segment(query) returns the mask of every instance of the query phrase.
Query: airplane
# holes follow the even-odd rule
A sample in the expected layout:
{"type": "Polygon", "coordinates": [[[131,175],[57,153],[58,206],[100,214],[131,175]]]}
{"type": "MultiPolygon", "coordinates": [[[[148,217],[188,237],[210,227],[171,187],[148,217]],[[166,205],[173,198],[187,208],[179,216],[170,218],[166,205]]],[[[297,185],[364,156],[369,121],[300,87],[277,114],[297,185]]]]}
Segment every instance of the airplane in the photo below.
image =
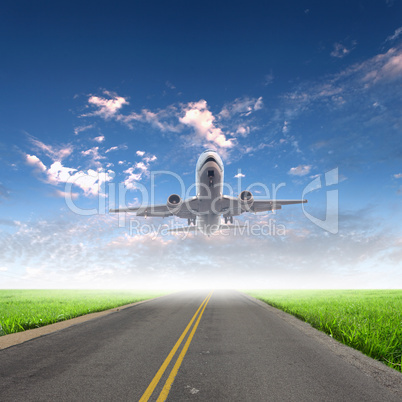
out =
{"type": "Polygon", "coordinates": [[[207,149],[200,155],[196,165],[195,175],[197,195],[184,200],[178,194],[171,194],[168,198],[166,204],[152,205],[126,208],[110,209],[110,213],[129,212],[135,212],[136,216],[149,217],[164,217],[175,216],[188,220],[188,227],[173,229],[171,231],[199,231],[205,234],[210,235],[224,228],[231,228],[227,223],[233,224],[233,217],[240,215],[245,212],[258,212],[279,210],[284,205],[307,203],[307,200],[300,200],[254,199],[253,194],[247,190],[242,191],[238,197],[223,195],[224,167],[222,160],[215,150],[207,149]],[[221,215],[224,219],[225,225],[220,225],[221,215]]]}

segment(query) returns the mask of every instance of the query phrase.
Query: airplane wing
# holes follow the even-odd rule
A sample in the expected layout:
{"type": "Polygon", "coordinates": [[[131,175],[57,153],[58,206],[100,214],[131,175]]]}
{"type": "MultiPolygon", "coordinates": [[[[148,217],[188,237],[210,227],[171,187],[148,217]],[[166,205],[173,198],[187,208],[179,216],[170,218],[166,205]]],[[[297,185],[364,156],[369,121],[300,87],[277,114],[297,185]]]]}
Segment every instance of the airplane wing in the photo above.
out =
{"type": "Polygon", "coordinates": [[[307,203],[307,200],[280,200],[276,199],[258,200],[253,200],[253,202],[249,204],[241,202],[239,198],[227,196],[223,196],[221,202],[221,213],[234,216],[239,215],[244,212],[255,212],[272,211],[276,210],[281,209],[283,205],[289,205],[296,204],[307,203]]]}
{"type": "Polygon", "coordinates": [[[183,201],[180,206],[170,209],[167,204],[152,205],[137,207],[122,208],[114,209],[110,209],[109,212],[114,213],[123,212],[134,213],[138,216],[151,217],[162,217],[177,216],[186,219],[193,218],[197,215],[198,209],[199,201],[197,197],[193,197],[183,201]]]}
{"type": "Polygon", "coordinates": [[[114,209],[110,209],[109,212],[114,213],[125,212],[130,213],[135,212],[137,216],[162,217],[172,216],[173,215],[168,209],[166,204],[162,204],[160,205],[156,205],[136,207],[122,208],[114,209]]]}
{"type": "MultiPolygon", "coordinates": [[[[214,211],[223,215],[236,216],[241,214],[244,212],[256,212],[271,211],[281,209],[283,205],[306,203],[308,200],[253,200],[253,202],[249,204],[241,202],[239,198],[224,195],[220,200],[215,203],[214,207],[214,211]]],[[[183,201],[179,206],[171,208],[166,204],[153,205],[137,207],[110,209],[110,212],[115,213],[121,212],[134,213],[138,216],[151,217],[163,217],[176,216],[185,219],[192,219],[198,216],[200,200],[196,196],[183,201]]]]}
{"type": "Polygon", "coordinates": [[[281,209],[283,205],[289,205],[307,203],[307,200],[254,200],[251,209],[254,212],[270,211],[277,210],[281,209]]]}

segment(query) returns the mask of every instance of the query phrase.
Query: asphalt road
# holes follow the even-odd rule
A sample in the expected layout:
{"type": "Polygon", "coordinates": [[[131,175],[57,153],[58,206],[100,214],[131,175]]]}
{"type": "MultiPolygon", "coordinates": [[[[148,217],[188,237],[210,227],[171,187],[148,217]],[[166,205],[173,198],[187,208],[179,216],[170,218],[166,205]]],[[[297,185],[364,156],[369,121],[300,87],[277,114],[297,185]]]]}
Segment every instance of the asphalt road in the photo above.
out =
{"type": "Polygon", "coordinates": [[[402,401],[402,395],[397,393],[402,381],[402,375],[360,354],[349,349],[283,313],[235,291],[214,291],[209,300],[207,292],[184,292],[160,298],[67,328],[0,351],[0,401],[137,401],[154,385],[149,400],[154,402],[166,386],[166,380],[174,380],[166,395],[169,401],[402,401]],[[155,377],[165,362],[166,368],[159,380],[155,377]],[[182,334],[183,338],[175,353],[173,349],[182,334]],[[174,367],[178,368],[176,377],[172,371],[174,367]],[[168,365],[164,359],[170,356],[171,360],[168,365]]]}

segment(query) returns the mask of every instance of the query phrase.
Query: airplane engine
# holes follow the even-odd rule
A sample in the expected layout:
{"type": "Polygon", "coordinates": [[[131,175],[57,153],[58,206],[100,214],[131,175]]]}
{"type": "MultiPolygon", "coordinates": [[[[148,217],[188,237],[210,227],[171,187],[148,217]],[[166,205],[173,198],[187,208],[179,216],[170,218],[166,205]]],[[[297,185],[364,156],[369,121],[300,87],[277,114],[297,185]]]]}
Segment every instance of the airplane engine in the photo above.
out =
{"type": "Polygon", "coordinates": [[[249,211],[251,208],[254,202],[254,199],[252,193],[249,191],[245,190],[240,193],[239,197],[241,204],[243,210],[249,211]]]}
{"type": "Polygon", "coordinates": [[[170,212],[173,214],[177,213],[181,206],[182,202],[182,200],[180,196],[176,194],[173,194],[169,196],[167,202],[167,206],[170,212]]]}

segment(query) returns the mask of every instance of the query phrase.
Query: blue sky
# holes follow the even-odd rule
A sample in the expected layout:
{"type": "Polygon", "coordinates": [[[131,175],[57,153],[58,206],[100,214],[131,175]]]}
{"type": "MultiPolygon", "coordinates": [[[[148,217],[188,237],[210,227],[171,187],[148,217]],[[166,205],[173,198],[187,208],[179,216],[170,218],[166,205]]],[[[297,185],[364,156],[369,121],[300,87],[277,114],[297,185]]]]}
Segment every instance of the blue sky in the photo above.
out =
{"type": "MultiPolygon", "coordinates": [[[[103,2],[13,2],[4,6],[0,18],[0,81],[2,92],[0,103],[0,288],[189,287],[193,286],[398,288],[402,286],[401,264],[402,130],[402,4],[396,0],[361,2],[275,1],[247,2],[103,2]],[[117,204],[139,205],[143,188],[149,193],[155,176],[154,201],[163,204],[171,193],[182,191],[178,180],[169,174],[153,175],[157,171],[170,171],[180,176],[186,191],[193,185],[195,162],[205,148],[216,148],[225,163],[225,180],[237,196],[240,170],[241,190],[251,185],[255,197],[264,196],[263,182],[272,194],[272,185],[278,189],[277,198],[301,198],[309,183],[320,179],[323,186],[305,195],[309,202],[304,211],[300,206],[289,206],[274,214],[243,215],[240,219],[255,225],[284,228],[285,233],[181,238],[130,230],[129,218],[123,228],[116,216],[104,212],[117,204]],[[326,190],[338,191],[337,230],[329,231],[313,222],[310,216],[326,220],[326,190]],[[325,189],[324,174],[338,168],[338,183],[325,189]],[[125,200],[115,195],[119,187],[126,192],[125,200]],[[70,191],[70,205],[64,196],[70,191]]],[[[177,219],[148,219],[145,225],[181,224],[177,219]]]]}

